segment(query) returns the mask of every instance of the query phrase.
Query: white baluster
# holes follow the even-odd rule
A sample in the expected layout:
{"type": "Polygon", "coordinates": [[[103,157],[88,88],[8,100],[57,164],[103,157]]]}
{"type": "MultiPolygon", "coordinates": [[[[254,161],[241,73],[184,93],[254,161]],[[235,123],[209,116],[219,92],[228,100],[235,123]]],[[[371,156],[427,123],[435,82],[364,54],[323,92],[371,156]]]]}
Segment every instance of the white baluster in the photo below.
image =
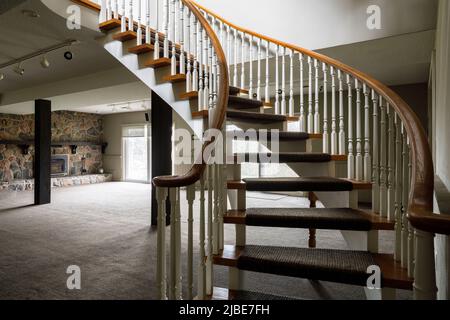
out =
{"type": "Polygon", "coordinates": [[[380,208],[379,201],[380,190],[379,186],[380,184],[379,177],[380,179],[379,172],[379,126],[378,103],[378,98],[376,94],[375,90],[372,89],[371,93],[373,108],[373,151],[372,184],[372,211],[378,213],[380,208]]]}
{"type": "Polygon", "coordinates": [[[395,114],[395,122],[396,132],[395,137],[396,141],[395,154],[396,152],[395,159],[395,247],[394,256],[396,261],[401,262],[401,242],[402,234],[401,236],[402,224],[402,207],[401,203],[402,195],[402,149],[403,151],[402,143],[402,139],[401,130],[402,126],[400,118],[395,114]]]}
{"type": "Polygon", "coordinates": [[[394,110],[391,106],[388,109],[388,147],[387,170],[387,178],[388,183],[387,200],[387,216],[390,222],[395,220],[395,192],[394,187],[395,179],[395,175],[394,171],[395,167],[395,141],[394,118],[394,110]]]}
{"type": "Polygon", "coordinates": [[[182,1],[179,1],[180,7],[179,6],[180,26],[180,36],[179,34],[180,50],[179,73],[181,74],[185,74],[186,72],[186,65],[185,44],[185,33],[184,12],[184,6],[182,1]]]}
{"type": "Polygon", "coordinates": [[[409,227],[409,223],[407,215],[408,209],[409,191],[409,166],[408,168],[409,160],[408,147],[407,138],[407,134],[406,129],[407,128],[403,127],[403,139],[402,162],[402,183],[403,187],[402,192],[402,246],[401,250],[402,250],[401,264],[403,268],[407,268],[408,264],[408,247],[409,227]]]}
{"type": "Polygon", "coordinates": [[[131,0],[129,1],[129,5],[128,26],[128,30],[133,31],[134,31],[134,25],[133,8],[133,0],[131,0]]]}
{"type": "Polygon", "coordinates": [[[142,29],[142,0],[137,0],[138,2],[138,13],[137,32],[137,46],[142,45],[142,36],[143,38],[142,29]]]}
{"type": "Polygon", "coordinates": [[[159,25],[159,0],[156,1],[155,14],[155,34],[154,51],[153,53],[154,55],[153,59],[157,61],[160,57],[160,53],[159,34],[160,30],[159,25]]]}
{"type": "Polygon", "coordinates": [[[165,58],[169,58],[169,33],[170,15],[169,17],[170,11],[169,4],[169,0],[165,0],[164,5],[164,31],[165,35],[164,36],[164,56],[165,58]]]}
{"type": "Polygon", "coordinates": [[[380,95],[379,100],[379,106],[381,111],[380,120],[380,131],[381,135],[380,154],[380,215],[383,217],[387,217],[387,168],[386,159],[387,141],[386,112],[386,108],[383,103],[383,99],[380,95]]]}
{"type": "Polygon", "coordinates": [[[219,195],[221,191],[220,178],[219,166],[218,164],[214,164],[214,200],[214,205],[213,228],[213,254],[216,255],[219,253],[219,213],[220,208],[219,195]]]}
{"type": "Polygon", "coordinates": [[[280,92],[279,85],[279,46],[278,44],[276,48],[275,69],[275,87],[276,85],[275,94],[275,114],[280,114],[280,107],[279,96],[280,92]]]}
{"type": "Polygon", "coordinates": [[[313,86],[312,79],[313,75],[312,66],[312,58],[308,56],[308,125],[307,132],[309,133],[313,133],[314,131],[314,124],[313,105],[313,101],[312,94],[313,86]]]}
{"type": "Polygon", "coordinates": [[[179,257],[177,257],[177,238],[178,240],[177,231],[177,213],[178,193],[176,188],[172,188],[169,190],[170,210],[170,265],[169,290],[169,300],[176,300],[178,290],[177,285],[178,281],[177,266],[179,257]]]}
{"type": "Polygon", "coordinates": [[[231,52],[232,42],[231,35],[230,26],[227,26],[227,55],[228,69],[229,79],[231,83],[231,60],[232,62],[231,56],[231,52]]]}
{"type": "Polygon", "coordinates": [[[269,59],[270,43],[271,42],[267,41],[266,52],[266,69],[265,78],[266,76],[265,83],[265,102],[266,104],[270,104],[270,95],[269,91],[270,81],[270,76],[269,59]]]}
{"type": "Polygon", "coordinates": [[[193,257],[194,253],[193,246],[194,239],[193,236],[194,235],[193,226],[194,223],[193,206],[195,199],[195,185],[188,186],[186,194],[188,203],[188,255],[187,268],[188,294],[187,299],[192,301],[194,297],[193,292],[193,283],[194,279],[193,276],[193,257]]]}
{"type": "Polygon", "coordinates": [[[99,24],[100,24],[108,20],[107,5],[106,0],[101,0],[101,8],[99,16],[99,24]]]}
{"type": "Polygon", "coordinates": [[[206,297],[206,260],[205,237],[206,230],[205,209],[205,173],[203,173],[200,180],[200,206],[199,229],[199,261],[198,284],[198,299],[203,301],[206,297]]]}
{"type": "MultiPolygon", "coordinates": [[[[196,56],[193,59],[193,66],[192,83],[193,81],[192,87],[192,91],[199,91],[199,73],[198,68],[199,62],[201,59],[201,51],[199,48],[199,43],[201,36],[198,22],[196,17],[193,13],[192,15],[193,19],[193,34],[194,50],[193,54],[196,56]]],[[[198,100],[200,100],[200,95],[198,95],[198,100]]]]}
{"type": "Polygon", "coordinates": [[[347,75],[348,100],[348,160],[347,158],[348,166],[348,178],[353,180],[355,177],[355,166],[354,145],[354,136],[353,110],[352,104],[353,100],[352,85],[351,76],[347,75]]]}
{"type": "MultiPolygon", "coordinates": [[[[415,262],[415,240],[414,229],[411,224],[411,223],[408,222],[409,231],[408,234],[408,275],[412,278],[414,274],[415,262]]],[[[409,177],[408,184],[408,194],[409,194],[411,183],[412,169],[411,148],[409,144],[408,146],[408,172],[409,170],[408,179],[409,177]]]]}
{"type": "Polygon", "coordinates": [[[241,45],[242,43],[241,50],[241,88],[244,89],[245,87],[245,78],[246,80],[245,73],[245,48],[246,46],[245,41],[245,37],[246,37],[244,32],[241,32],[241,40],[242,38],[241,45]]]}
{"type": "Polygon", "coordinates": [[[157,238],[157,266],[156,279],[158,290],[158,299],[163,300],[167,300],[166,285],[167,287],[166,278],[166,236],[165,238],[166,230],[166,201],[168,193],[167,189],[158,187],[156,190],[156,196],[158,205],[157,238]]]}
{"type": "Polygon", "coordinates": [[[289,109],[289,116],[294,116],[294,111],[295,113],[294,106],[294,102],[295,104],[294,97],[294,51],[292,50],[290,50],[290,90],[289,109]]]}
{"type": "Polygon", "coordinates": [[[198,86],[199,86],[198,93],[198,103],[199,111],[204,110],[204,104],[203,106],[204,98],[203,100],[204,90],[204,75],[205,73],[203,69],[204,69],[204,59],[203,38],[203,33],[206,31],[200,26],[200,22],[198,20],[199,33],[198,31],[199,43],[198,49],[199,47],[198,64],[199,83],[198,86]]]}
{"type": "Polygon", "coordinates": [[[214,171],[213,166],[209,165],[208,168],[208,230],[208,253],[206,269],[207,269],[206,289],[207,295],[212,294],[212,290],[213,268],[212,262],[213,254],[213,196],[214,190],[213,177],[214,171]]]}
{"type": "Polygon", "coordinates": [[[192,32],[191,23],[192,25],[191,17],[191,13],[186,6],[187,12],[187,21],[186,25],[187,29],[187,34],[188,38],[186,42],[186,51],[188,56],[187,59],[187,64],[186,83],[186,92],[191,92],[192,90],[192,50],[192,32]]]}
{"type": "Polygon", "coordinates": [[[254,55],[254,45],[253,36],[249,34],[250,52],[249,77],[249,97],[253,99],[254,85],[253,67],[254,55]]]}
{"type": "Polygon", "coordinates": [[[119,18],[119,0],[114,0],[114,7],[113,18],[118,20],[119,18]]]}
{"type": "Polygon", "coordinates": [[[171,10],[171,21],[172,35],[171,39],[172,43],[171,46],[172,50],[171,55],[171,75],[173,76],[177,74],[177,66],[176,53],[177,33],[177,26],[176,11],[177,13],[176,6],[176,0],[172,0],[171,5],[172,3],[171,10]]]}
{"type": "Polygon", "coordinates": [[[106,20],[110,20],[112,16],[112,7],[111,0],[107,0],[106,3],[106,20]]]}
{"type": "Polygon", "coordinates": [[[369,182],[371,181],[372,177],[371,171],[372,169],[370,149],[371,149],[370,142],[370,108],[369,99],[370,91],[364,82],[363,89],[365,98],[364,109],[364,133],[365,131],[364,138],[364,181],[369,182]]]}
{"type": "Polygon", "coordinates": [[[205,67],[204,88],[204,106],[206,110],[210,108],[210,93],[211,95],[210,86],[211,80],[210,76],[212,65],[211,67],[210,60],[210,50],[211,42],[206,32],[204,34],[205,38],[204,39],[205,48],[204,46],[205,52],[205,67]]]}
{"type": "Polygon", "coordinates": [[[257,43],[257,51],[258,49],[257,55],[258,55],[257,59],[258,64],[257,65],[258,70],[257,71],[257,100],[261,100],[261,88],[262,84],[261,75],[262,74],[261,67],[261,58],[262,60],[261,51],[261,38],[258,38],[257,43]]]}
{"type": "Polygon", "coordinates": [[[127,28],[126,17],[126,0],[122,0],[122,6],[121,27],[121,32],[125,32],[127,28]]]}
{"type": "Polygon", "coordinates": [[[338,70],[339,92],[339,146],[339,154],[341,155],[345,155],[346,153],[346,147],[345,143],[346,143],[345,131],[344,104],[344,99],[343,80],[343,76],[341,70],[338,70]]]}
{"type": "Polygon", "coordinates": [[[356,107],[356,145],[356,181],[363,181],[363,166],[362,143],[362,129],[361,106],[361,89],[360,84],[358,79],[355,79],[355,87],[357,96],[356,107]]]}
{"type": "Polygon", "coordinates": [[[182,280],[181,251],[181,242],[182,244],[181,235],[181,218],[180,195],[180,189],[176,188],[177,195],[176,210],[175,220],[176,230],[176,241],[175,245],[176,259],[176,270],[175,277],[176,275],[175,300],[182,300],[182,280]]]}
{"type": "Polygon", "coordinates": [[[238,64],[237,60],[238,50],[238,33],[237,29],[234,29],[234,35],[233,33],[234,39],[234,54],[233,58],[234,64],[233,85],[234,87],[238,87],[238,70],[237,66],[238,64]]]}
{"type": "Polygon", "coordinates": [[[307,120],[305,111],[304,100],[304,73],[303,54],[301,53],[299,54],[300,72],[300,121],[300,131],[303,132],[307,132],[307,124],[306,126],[307,120]]]}
{"type": "Polygon", "coordinates": [[[319,94],[320,94],[319,87],[319,63],[317,59],[314,59],[315,77],[315,102],[314,123],[314,133],[319,134],[320,132],[320,115],[319,94]]]}
{"type": "MultiPolygon", "coordinates": [[[[151,4],[151,0],[147,0],[146,3],[146,17],[145,36],[145,43],[147,44],[151,44],[151,4]]],[[[155,32],[156,34],[157,32],[157,27],[155,32]]]]}
{"type": "Polygon", "coordinates": [[[322,63],[323,81],[323,91],[324,95],[323,96],[324,102],[323,106],[324,110],[323,113],[324,117],[323,126],[323,152],[327,154],[330,152],[329,145],[329,137],[328,110],[328,78],[327,74],[328,70],[326,63],[322,63]]]}
{"type": "Polygon", "coordinates": [[[336,78],[335,69],[332,65],[330,68],[331,79],[332,81],[331,89],[332,97],[332,103],[331,128],[331,154],[335,156],[338,152],[337,128],[336,95],[336,78]]]}
{"type": "Polygon", "coordinates": [[[287,108],[286,101],[286,49],[284,46],[282,49],[282,65],[281,94],[281,113],[282,115],[286,115],[286,106],[287,108]]]}

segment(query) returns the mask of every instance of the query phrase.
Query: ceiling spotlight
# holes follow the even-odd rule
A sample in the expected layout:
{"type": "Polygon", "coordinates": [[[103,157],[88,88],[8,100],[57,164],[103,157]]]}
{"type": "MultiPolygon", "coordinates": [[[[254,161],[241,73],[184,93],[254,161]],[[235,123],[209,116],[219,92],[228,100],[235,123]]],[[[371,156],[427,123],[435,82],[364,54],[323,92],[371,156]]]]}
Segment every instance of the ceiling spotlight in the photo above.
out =
{"type": "Polygon", "coordinates": [[[65,59],[70,61],[71,60],[73,59],[73,54],[70,49],[69,47],[69,50],[64,53],[64,57],[65,59]]]}
{"type": "Polygon", "coordinates": [[[42,67],[43,68],[45,69],[50,67],[50,63],[46,56],[44,55],[42,58],[40,63],[42,67]]]}
{"type": "Polygon", "coordinates": [[[22,10],[22,14],[27,17],[32,18],[38,18],[40,17],[39,13],[33,10],[28,10],[24,9],[26,10],[22,10]]]}
{"type": "Polygon", "coordinates": [[[15,72],[20,75],[23,76],[25,72],[26,71],[22,68],[21,68],[20,64],[18,65],[13,69],[14,71],[15,72]]]}
{"type": "Polygon", "coordinates": [[[0,81],[4,80],[5,78],[5,74],[1,73],[0,74],[0,81]]]}

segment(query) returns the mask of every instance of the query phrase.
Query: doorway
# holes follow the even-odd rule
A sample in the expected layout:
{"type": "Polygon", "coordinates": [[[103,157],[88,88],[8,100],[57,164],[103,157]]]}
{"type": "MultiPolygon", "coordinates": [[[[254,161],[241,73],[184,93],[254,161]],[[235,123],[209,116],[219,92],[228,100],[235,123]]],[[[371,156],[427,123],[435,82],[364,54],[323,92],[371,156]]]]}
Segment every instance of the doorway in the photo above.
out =
{"type": "Polygon", "coordinates": [[[151,155],[151,141],[149,125],[135,125],[133,126],[127,126],[122,128],[123,158],[123,180],[129,182],[150,183],[151,177],[151,167],[150,163],[151,155]]]}

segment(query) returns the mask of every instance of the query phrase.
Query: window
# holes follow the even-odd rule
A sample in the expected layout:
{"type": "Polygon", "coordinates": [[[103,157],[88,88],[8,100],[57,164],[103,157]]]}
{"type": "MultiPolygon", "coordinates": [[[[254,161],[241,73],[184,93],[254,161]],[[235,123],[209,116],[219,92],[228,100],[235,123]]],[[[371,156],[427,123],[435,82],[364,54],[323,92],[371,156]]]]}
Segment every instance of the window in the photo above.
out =
{"type": "Polygon", "coordinates": [[[150,152],[150,131],[148,125],[142,125],[138,126],[131,126],[123,127],[122,131],[123,149],[123,175],[125,181],[149,183],[151,179],[150,152]]]}

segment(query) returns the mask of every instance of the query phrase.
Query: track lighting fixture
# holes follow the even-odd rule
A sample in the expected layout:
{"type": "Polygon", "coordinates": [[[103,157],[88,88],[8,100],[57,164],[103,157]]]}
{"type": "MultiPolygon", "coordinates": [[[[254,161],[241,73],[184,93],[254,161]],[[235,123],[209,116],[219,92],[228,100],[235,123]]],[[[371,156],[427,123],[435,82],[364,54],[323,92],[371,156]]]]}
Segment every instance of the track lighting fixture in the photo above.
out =
{"type": "Polygon", "coordinates": [[[50,67],[50,63],[45,54],[42,58],[40,63],[42,67],[43,68],[45,69],[50,67]]]}
{"type": "Polygon", "coordinates": [[[22,76],[24,75],[25,71],[21,66],[19,63],[13,70],[13,71],[22,76]]]}

